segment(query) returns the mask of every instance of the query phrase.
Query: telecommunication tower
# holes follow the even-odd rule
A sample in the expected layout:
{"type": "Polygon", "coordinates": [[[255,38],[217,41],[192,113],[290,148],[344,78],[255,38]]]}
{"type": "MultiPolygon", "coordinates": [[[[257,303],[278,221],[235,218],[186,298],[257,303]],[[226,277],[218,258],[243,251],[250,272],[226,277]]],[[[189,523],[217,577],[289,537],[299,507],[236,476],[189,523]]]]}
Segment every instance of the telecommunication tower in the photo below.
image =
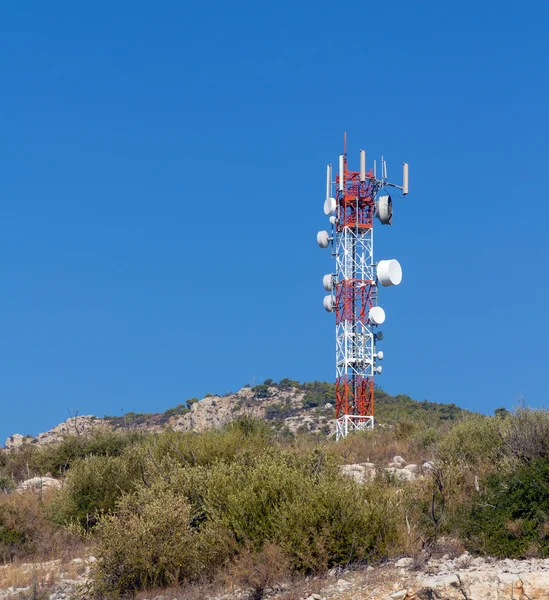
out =
{"type": "Polygon", "coordinates": [[[375,216],[384,226],[392,223],[392,198],[386,190],[390,187],[402,190],[403,195],[408,194],[408,164],[403,162],[403,184],[399,186],[388,181],[386,163],[382,156],[379,179],[375,159],[371,170],[366,171],[366,150],[360,150],[360,171],[351,171],[348,167],[345,136],[343,154],[339,156],[339,169],[334,182],[331,163],[327,168],[324,213],[330,218],[331,234],[325,230],[317,232],[317,243],[322,248],[332,247],[332,257],[335,261],[335,272],[323,276],[323,287],[329,294],[324,297],[323,305],[326,311],[335,313],[336,329],[336,434],[338,441],[352,431],[374,428],[374,375],[382,373],[383,350],[377,350],[377,345],[383,338],[383,333],[377,329],[385,320],[385,312],[378,302],[378,286],[388,287],[401,284],[402,268],[396,259],[374,261],[373,233],[375,216]],[[334,183],[337,192],[333,196],[334,183]]]}

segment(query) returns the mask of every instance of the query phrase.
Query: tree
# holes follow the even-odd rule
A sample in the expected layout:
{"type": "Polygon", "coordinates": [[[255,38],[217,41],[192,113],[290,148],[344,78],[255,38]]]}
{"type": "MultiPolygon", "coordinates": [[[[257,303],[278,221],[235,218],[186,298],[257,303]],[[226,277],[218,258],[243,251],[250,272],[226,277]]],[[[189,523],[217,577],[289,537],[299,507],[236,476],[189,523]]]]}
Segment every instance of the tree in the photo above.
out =
{"type": "Polygon", "coordinates": [[[506,408],[502,407],[495,409],[494,413],[496,417],[503,419],[508,417],[511,413],[506,408]]]}
{"type": "Polygon", "coordinates": [[[197,398],[191,398],[186,401],[186,405],[188,409],[191,409],[192,405],[199,401],[198,400],[197,398]]]}

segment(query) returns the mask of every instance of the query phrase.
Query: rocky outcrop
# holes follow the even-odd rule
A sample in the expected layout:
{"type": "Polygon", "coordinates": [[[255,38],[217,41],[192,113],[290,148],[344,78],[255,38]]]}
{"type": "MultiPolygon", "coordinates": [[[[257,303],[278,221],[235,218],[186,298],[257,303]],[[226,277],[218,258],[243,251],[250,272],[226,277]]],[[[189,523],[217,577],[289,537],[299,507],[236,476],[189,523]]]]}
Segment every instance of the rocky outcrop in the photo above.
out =
{"type": "Polygon", "coordinates": [[[20,447],[25,441],[29,439],[20,434],[16,433],[6,439],[5,446],[5,450],[13,450],[20,447]]]}
{"type": "Polygon", "coordinates": [[[42,445],[56,443],[60,442],[66,435],[88,435],[99,427],[110,427],[108,421],[96,417],[92,415],[83,416],[77,415],[68,419],[46,432],[40,433],[36,437],[28,436],[24,436],[16,433],[6,439],[5,446],[5,450],[10,451],[14,450],[25,444],[35,444],[42,445]]]}
{"type": "Polygon", "coordinates": [[[106,422],[92,415],[82,416],[78,415],[70,418],[48,431],[37,435],[34,439],[34,443],[43,444],[47,444],[60,442],[67,434],[80,435],[87,435],[94,431],[97,427],[105,426],[106,422]]]}
{"type": "Polygon", "coordinates": [[[344,465],[340,468],[343,474],[352,478],[359,483],[363,483],[370,480],[375,477],[376,473],[385,474],[389,476],[393,476],[402,481],[412,481],[419,477],[423,477],[425,473],[433,468],[432,464],[425,462],[421,465],[413,463],[407,464],[405,459],[400,456],[396,456],[385,466],[367,462],[344,465]]]}
{"type": "Polygon", "coordinates": [[[436,597],[452,600],[492,600],[497,599],[506,600],[549,599],[549,560],[496,560],[479,557],[475,558],[465,554],[454,560],[430,561],[425,571],[417,575],[415,587],[416,599],[421,591],[432,591],[436,597]]]}
{"type": "Polygon", "coordinates": [[[125,428],[156,432],[166,428],[172,428],[176,431],[202,431],[219,428],[236,419],[246,417],[282,422],[292,432],[304,431],[321,432],[325,435],[330,435],[335,431],[333,407],[329,402],[322,406],[304,406],[305,391],[298,388],[281,389],[277,386],[271,386],[261,394],[246,386],[237,393],[220,396],[209,395],[191,405],[189,411],[182,415],[169,415],[169,413],[146,415],[139,422],[125,421],[123,417],[102,419],[91,415],[72,417],[48,431],[34,437],[15,434],[6,439],[5,450],[11,451],[26,443],[42,445],[60,442],[67,435],[88,435],[99,427],[114,429],[125,428]]]}
{"type": "Polygon", "coordinates": [[[17,487],[16,491],[21,492],[25,491],[29,491],[40,492],[46,489],[57,489],[62,487],[62,483],[58,480],[54,478],[45,476],[47,477],[35,477],[24,481],[17,487]]]}
{"type": "MultiPolygon", "coordinates": [[[[454,559],[445,558],[419,562],[424,565],[418,570],[418,561],[411,557],[404,557],[385,564],[354,569],[335,568],[326,575],[286,581],[264,591],[264,599],[270,600],[549,600],[549,559],[513,560],[497,560],[490,558],[475,558],[466,553],[454,559]]],[[[76,597],[84,599],[89,597],[90,568],[96,557],[89,556],[84,558],[74,558],[68,562],[57,560],[40,563],[29,563],[18,566],[6,565],[0,568],[0,600],[7,600],[21,594],[40,592],[42,597],[52,600],[63,600],[76,597]],[[19,569],[19,585],[7,587],[8,577],[2,578],[4,570],[19,569]]],[[[228,588],[195,587],[192,597],[202,597],[208,600],[248,600],[252,595],[252,590],[236,589],[228,582],[228,588]]],[[[144,600],[186,599],[188,590],[172,588],[169,594],[162,590],[154,590],[140,596],[144,600]]]]}
{"type": "MultiPolygon", "coordinates": [[[[235,394],[224,396],[209,396],[193,404],[188,413],[176,419],[172,425],[175,431],[202,431],[219,428],[236,419],[243,417],[250,417],[264,420],[268,414],[270,408],[284,406],[289,415],[282,417],[288,429],[294,433],[304,428],[310,431],[318,431],[320,427],[327,420],[317,415],[312,415],[310,410],[303,407],[304,392],[293,389],[289,390],[281,390],[274,386],[269,389],[268,397],[258,398],[251,388],[244,388],[235,394]]],[[[331,405],[325,409],[331,416],[331,405]]]]}
{"type": "MultiPolygon", "coordinates": [[[[333,573],[332,581],[326,581],[314,596],[309,594],[301,594],[301,600],[369,600],[373,598],[382,600],[549,600],[549,560],[498,560],[487,558],[473,558],[467,553],[453,560],[448,559],[432,560],[419,570],[415,570],[416,561],[408,557],[399,559],[391,564],[355,571],[333,573]]],[[[280,594],[281,599],[286,597],[280,594]]]]}

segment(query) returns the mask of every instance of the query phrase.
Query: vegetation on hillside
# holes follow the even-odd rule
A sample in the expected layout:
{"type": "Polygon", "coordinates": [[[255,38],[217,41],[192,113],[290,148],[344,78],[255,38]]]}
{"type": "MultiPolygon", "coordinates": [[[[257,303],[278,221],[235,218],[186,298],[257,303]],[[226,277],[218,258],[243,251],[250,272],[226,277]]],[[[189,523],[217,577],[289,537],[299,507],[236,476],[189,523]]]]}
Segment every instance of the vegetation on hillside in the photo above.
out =
{"type": "MultiPolygon", "coordinates": [[[[445,553],[451,548],[504,557],[549,557],[549,413],[521,408],[512,414],[501,410],[493,417],[464,413],[455,407],[413,402],[407,396],[390,397],[377,389],[378,410],[386,410],[387,423],[373,431],[353,435],[338,443],[320,434],[286,435],[268,422],[242,418],[221,430],[202,433],[165,431],[160,433],[99,429],[89,436],[67,436],[61,444],[47,446],[23,445],[19,450],[0,453],[0,477],[5,493],[0,496],[0,555],[4,561],[42,557],[77,544],[89,545],[98,560],[94,565],[93,584],[96,595],[117,597],[160,586],[185,585],[231,574],[242,586],[254,586],[257,599],[277,578],[294,573],[319,573],[334,566],[369,562],[394,556],[445,553]],[[49,473],[64,479],[63,488],[43,494],[18,494],[12,489],[30,475],[49,473]],[[428,461],[417,479],[405,482],[383,469],[397,453],[420,465],[428,461]],[[342,474],[341,464],[375,463],[381,468],[362,484],[342,474]]],[[[321,401],[313,410],[323,409],[329,389],[316,382],[302,390],[321,401]]],[[[303,385],[284,380],[279,386],[303,385]]]]}
{"type": "MultiPolygon", "coordinates": [[[[288,395],[284,401],[266,405],[266,419],[279,429],[283,428],[285,419],[301,414],[305,411],[313,411],[314,416],[323,418],[324,425],[335,416],[335,384],[320,381],[300,382],[286,378],[277,382],[269,378],[262,383],[251,387],[253,394],[251,403],[272,400],[278,392],[293,392],[302,395],[302,402],[298,406],[288,395]]],[[[405,395],[392,396],[380,389],[375,389],[376,419],[379,424],[390,424],[404,420],[430,420],[433,424],[445,421],[452,421],[462,416],[468,412],[453,404],[444,404],[426,401],[418,402],[405,395]]],[[[197,398],[191,398],[161,413],[141,413],[129,412],[119,416],[105,415],[104,419],[115,429],[134,429],[165,426],[172,417],[181,417],[188,413],[193,405],[199,401],[197,398]]],[[[324,426],[320,430],[328,435],[330,427],[324,426]]],[[[212,397],[211,393],[204,397],[212,397]]],[[[227,392],[224,396],[232,395],[227,392]]]]}

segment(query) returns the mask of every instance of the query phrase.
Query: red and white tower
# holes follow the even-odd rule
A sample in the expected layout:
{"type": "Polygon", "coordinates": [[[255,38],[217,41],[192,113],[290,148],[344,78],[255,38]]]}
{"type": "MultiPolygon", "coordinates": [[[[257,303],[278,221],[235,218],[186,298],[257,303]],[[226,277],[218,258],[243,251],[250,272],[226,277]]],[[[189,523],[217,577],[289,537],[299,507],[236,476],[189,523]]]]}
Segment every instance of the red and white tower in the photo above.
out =
{"type": "Polygon", "coordinates": [[[379,285],[386,287],[400,284],[402,277],[401,265],[395,259],[374,262],[373,234],[375,216],[382,224],[390,225],[392,221],[392,198],[385,190],[389,187],[401,189],[405,196],[408,192],[408,164],[403,162],[403,186],[388,183],[386,163],[381,159],[380,178],[376,178],[376,160],[371,171],[366,171],[366,151],[360,150],[360,171],[349,171],[345,142],[344,152],[339,158],[339,169],[334,183],[332,179],[332,165],[327,166],[326,197],[323,210],[330,218],[331,234],[324,230],[317,233],[317,242],[321,248],[332,247],[332,256],[335,260],[335,272],[325,275],[323,279],[324,288],[329,293],[324,299],[324,308],[329,312],[334,312],[336,319],[336,436],[338,440],[350,432],[374,427],[374,376],[382,372],[383,351],[377,349],[377,345],[384,335],[377,329],[385,320],[385,312],[378,302],[379,285]],[[336,194],[331,193],[335,184],[336,194]]]}

